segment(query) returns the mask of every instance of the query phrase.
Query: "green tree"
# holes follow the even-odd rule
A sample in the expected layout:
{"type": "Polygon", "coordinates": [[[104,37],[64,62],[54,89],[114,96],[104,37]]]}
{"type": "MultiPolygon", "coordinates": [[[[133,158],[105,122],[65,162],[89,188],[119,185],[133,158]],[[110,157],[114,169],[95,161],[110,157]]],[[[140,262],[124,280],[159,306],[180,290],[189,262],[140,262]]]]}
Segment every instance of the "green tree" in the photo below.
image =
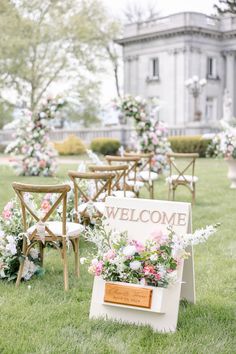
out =
{"type": "Polygon", "coordinates": [[[219,4],[214,5],[214,6],[220,14],[228,13],[235,14],[236,14],[236,0],[219,0],[219,4]]]}
{"type": "Polygon", "coordinates": [[[65,83],[68,92],[72,92],[79,87],[79,91],[84,89],[83,84],[92,75],[102,68],[100,59],[104,55],[103,51],[107,37],[101,37],[108,20],[104,9],[99,1],[95,0],[12,0],[0,0],[0,27],[2,35],[0,42],[0,97],[11,105],[20,99],[26,101],[27,105],[31,110],[35,110],[43,96],[57,83],[65,83]],[[8,100],[10,95],[13,100],[8,100]]]}

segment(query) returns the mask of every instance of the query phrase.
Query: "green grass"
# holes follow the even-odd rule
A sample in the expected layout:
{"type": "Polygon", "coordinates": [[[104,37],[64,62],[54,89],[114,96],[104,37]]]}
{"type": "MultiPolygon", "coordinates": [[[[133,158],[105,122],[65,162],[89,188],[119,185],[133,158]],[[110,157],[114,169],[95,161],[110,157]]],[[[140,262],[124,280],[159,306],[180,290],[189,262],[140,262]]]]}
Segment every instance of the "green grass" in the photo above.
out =
{"type": "MultiPolygon", "coordinates": [[[[64,294],[63,287],[62,269],[59,255],[55,250],[48,251],[45,264],[46,271],[45,275],[22,284],[19,289],[15,289],[14,284],[0,283],[0,354],[29,353],[90,353],[99,354],[122,353],[175,354],[236,353],[236,239],[235,235],[236,225],[236,190],[229,190],[229,182],[226,177],[227,167],[224,161],[216,160],[200,159],[197,164],[197,173],[200,178],[197,188],[197,201],[193,209],[193,224],[194,228],[217,222],[222,222],[220,231],[205,244],[195,247],[195,264],[197,304],[193,305],[182,303],[180,308],[177,333],[171,334],[156,334],[148,327],[139,327],[97,320],[92,322],[88,319],[92,285],[92,277],[86,272],[86,266],[82,266],[82,276],[78,282],[72,275],[73,265],[72,253],[70,255],[70,291],[64,294]]],[[[60,170],[57,178],[23,178],[15,177],[9,168],[0,166],[0,209],[13,195],[11,184],[15,180],[39,183],[55,183],[65,179],[66,170],[75,166],[63,165],[60,170]]],[[[156,184],[155,194],[157,199],[167,199],[167,186],[162,178],[156,184]]],[[[190,201],[190,194],[181,187],[177,193],[177,200],[190,201]]],[[[81,250],[82,256],[86,251],[85,243],[81,242],[81,250]]],[[[145,198],[145,192],[141,195],[145,198]]]]}

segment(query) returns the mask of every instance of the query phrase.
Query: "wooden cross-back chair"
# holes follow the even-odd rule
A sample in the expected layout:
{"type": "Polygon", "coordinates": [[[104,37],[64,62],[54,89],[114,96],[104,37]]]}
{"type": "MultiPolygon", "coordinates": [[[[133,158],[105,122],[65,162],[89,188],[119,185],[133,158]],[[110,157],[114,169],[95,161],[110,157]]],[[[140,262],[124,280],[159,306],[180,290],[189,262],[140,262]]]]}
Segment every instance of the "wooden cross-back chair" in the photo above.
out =
{"type": "Polygon", "coordinates": [[[88,169],[94,172],[106,172],[114,173],[115,177],[113,181],[112,180],[111,191],[111,195],[119,197],[131,197],[135,196],[133,192],[129,191],[126,191],[126,174],[129,167],[128,165],[91,165],[87,167],[90,168],[88,169]]]}
{"type": "Polygon", "coordinates": [[[107,155],[106,158],[109,164],[113,165],[118,164],[126,164],[128,165],[128,169],[126,171],[126,191],[132,191],[136,197],[139,193],[139,189],[145,184],[137,179],[137,174],[138,164],[140,161],[140,157],[135,156],[115,156],[107,155]]]}
{"type": "Polygon", "coordinates": [[[198,180],[198,177],[194,175],[195,171],[195,164],[196,160],[200,155],[196,153],[167,153],[167,160],[169,164],[169,168],[170,174],[166,179],[169,187],[168,194],[168,199],[170,199],[172,191],[172,199],[175,200],[175,192],[178,186],[182,185],[187,187],[190,191],[192,195],[192,203],[195,203],[196,195],[196,184],[198,180]],[[180,168],[176,161],[179,159],[186,159],[185,166],[180,168]],[[189,172],[189,174],[185,174],[189,172]]]}
{"type": "Polygon", "coordinates": [[[69,185],[31,185],[14,182],[12,186],[16,193],[20,201],[23,223],[23,228],[26,236],[23,237],[23,243],[22,252],[24,258],[20,265],[16,282],[16,286],[19,286],[23,274],[25,259],[29,254],[30,251],[35,244],[39,245],[41,265],[43,265],[44,250],[46,243],[52,243],[61,253],[63,263],[64,279],[64,289],[68,291],[68,270],[66,246],[67,240],[71,241],[75,256],[75,273],[78,278],[79,276],[79,235],[83,230],[83,226],[72,222],[67,222],[66,218],[67,198],[67,194],[71,189],[69,185]],[[25,193],[33,195],[34,194],[55,194],[56,197],[53,203],[45,213],[40,212],[39,208],[36,209],[32,208],[31,204],[26,200],[25,193]],[[61,221],[52,221],[53,214],[61,204],[62,208],[61,221]],[[32,225],[27,222],[30,220],[32,225]],[[59,243],[61,243],[61,247],[59,247],[59,243]]]}
{"type": "Polygon", "coordinates": [[[138,168],[137,179],[144,183],[145,186],[149,192],[151,200],[152,199],[154,199],[154,183],[158,178],[158,174],[152,171],[152,162],[154,155],[154,153],[140,153],[130,152],[126,152],[125,151],[124,156],[130,157],[128,156],[139,157],[140,159],[140,163],[138,164],[138,168]]]}
{"type": "Polygon", "coordinates": [[[115,173],[95,172],[85,172],[69,171],[68,174],[73,183],[74,187],[74,198],[75,218],[75,222],[79,222],[79,216],[82,216],[87,222],[92,216],[95,220],[98,216],[99,217],[103,216],[105,209],[105,203],[104,203],[106,196],[111,195],[111,190],[112,182],[115,177],[115,173]],[[93,195],[89,195],[83,188],[80,184],[81,181],[85,181],[89,183],[93,183],[94,188],[93,195]],[[79,197],[82,203],[79,206],[79,197]],[[92,209],[92,215],[90,214],[92,209]]]}

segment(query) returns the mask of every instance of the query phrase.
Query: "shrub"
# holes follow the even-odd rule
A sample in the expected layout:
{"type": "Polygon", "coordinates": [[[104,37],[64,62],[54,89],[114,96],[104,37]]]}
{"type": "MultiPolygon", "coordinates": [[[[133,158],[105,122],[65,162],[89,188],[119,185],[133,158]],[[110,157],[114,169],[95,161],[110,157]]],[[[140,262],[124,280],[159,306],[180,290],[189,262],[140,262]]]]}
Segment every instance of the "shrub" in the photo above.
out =
{"type": "Polygon", "coordinates": [[[111,138],[95,138],[97,139],[93,139],[91,143],[91,148],[93,152],[104,154],[102,155],[116,154],[121,145],[119,141],[119,140],[111,138]]]}
{"type": "Polygon", "coordinates": [[[64,141],[60,142],[56,142],[54,143],[55,147],[59,154],[60,155],[79,155],[85,153],[86,149],[86,148],[84,144],[79,138],[74,135],[69,135],[64,141]]]}
{"type": "Polygon", "coordinates": [[[173,152],[184,153],[199,153],[200,158],[201,157],[206,157],[206,152],[208,147],[211,142],[211,139],[205,139],[201,136],[195,135],[197,136],[177,136],[169,137],[169,141],[171,145],[173,152]]]}

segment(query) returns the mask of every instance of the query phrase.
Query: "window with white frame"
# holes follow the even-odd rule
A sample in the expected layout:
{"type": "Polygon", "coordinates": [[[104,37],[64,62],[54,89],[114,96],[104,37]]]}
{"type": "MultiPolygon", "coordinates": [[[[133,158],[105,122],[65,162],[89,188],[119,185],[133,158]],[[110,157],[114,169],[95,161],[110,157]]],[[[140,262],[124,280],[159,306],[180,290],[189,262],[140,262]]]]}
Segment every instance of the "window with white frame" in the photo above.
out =
{"type": "Polygon", "coordinates": [[[150,74],[151,78],[159,78],[159,58],[152,58],[151,61],[151,70],[150,74]]]}
{"type": "Polygon", "coordinates": [[[210,78],[215,78],[217,77],[216,66],[217,65],[216,58],[214,57],[207,57],[207,77],[210,78]]]}

